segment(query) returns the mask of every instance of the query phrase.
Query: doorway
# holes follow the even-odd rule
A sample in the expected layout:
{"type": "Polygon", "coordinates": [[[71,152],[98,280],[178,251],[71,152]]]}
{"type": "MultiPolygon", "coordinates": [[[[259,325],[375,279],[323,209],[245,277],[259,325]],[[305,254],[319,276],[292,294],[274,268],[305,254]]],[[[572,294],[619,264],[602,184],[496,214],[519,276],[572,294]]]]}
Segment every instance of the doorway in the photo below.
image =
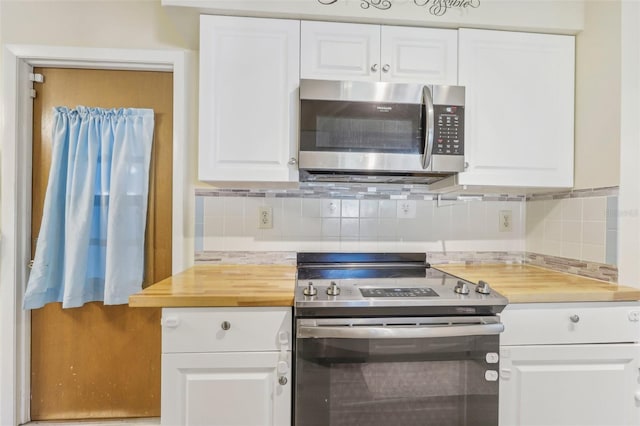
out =
{"type": "MultiPolygon", "coordinates": [[[[62,310],[59,302],[31,311],[31,419],[36,420],[154,417],[160,416],[160,309],[136,309],[125,306],[106,306],[95,301],[80,308],[62,310]]],[[[172,137],[173,82],[171,73],[159,72],[40,68],[33,71],[44,76],[44,84],[35,84],[36,94],[33,107],[32,214],[32,251],[38,234],[50,164],[52,111],[55,106],[73,107],[80,105],[110,108],[122,107],[153,108],[155,113],[154,141],[150,169],[149,202],[145,240],[145,286],[171,275],[172,137]]]]}

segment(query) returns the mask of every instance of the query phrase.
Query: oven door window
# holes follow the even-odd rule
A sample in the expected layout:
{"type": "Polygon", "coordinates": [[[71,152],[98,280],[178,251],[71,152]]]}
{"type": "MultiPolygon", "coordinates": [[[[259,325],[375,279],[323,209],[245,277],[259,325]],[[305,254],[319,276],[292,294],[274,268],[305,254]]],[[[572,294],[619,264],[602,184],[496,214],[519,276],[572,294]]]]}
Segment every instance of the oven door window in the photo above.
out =
{"type": "Polygon", "coordinates": [[[418,104],[403,104],[310,100],[301,100],[300,151],[359,152],[394,153],[403,154],[422,154],[424,149],[423,106],[418,104]]]}
{"type": "Polygon", "coordinates": [[[498,353],[499,337],[494,335],[419,339],[297,339],[296,358],[295,426],[353,426],[357,425],[378,426],[485,426],[498,424],[498,399],[497,364],[487,364],[487,353],[498,353]]]}

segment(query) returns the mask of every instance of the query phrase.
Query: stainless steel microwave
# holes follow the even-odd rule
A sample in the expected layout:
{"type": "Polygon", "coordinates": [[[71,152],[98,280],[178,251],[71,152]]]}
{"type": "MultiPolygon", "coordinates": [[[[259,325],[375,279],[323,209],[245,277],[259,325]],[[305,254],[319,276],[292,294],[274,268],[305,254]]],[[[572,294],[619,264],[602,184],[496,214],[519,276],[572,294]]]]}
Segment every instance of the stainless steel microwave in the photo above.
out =
{"type": "Polygon", "coordinates": [[[325,80],[300,80],[300,116],[299,165],[301,181],[332,181],[406,183],[431,183],[464,170],[465,164],[464,152],[465,88],[460,86],[448,86],[375,82],[330,81],[325,80]]]}

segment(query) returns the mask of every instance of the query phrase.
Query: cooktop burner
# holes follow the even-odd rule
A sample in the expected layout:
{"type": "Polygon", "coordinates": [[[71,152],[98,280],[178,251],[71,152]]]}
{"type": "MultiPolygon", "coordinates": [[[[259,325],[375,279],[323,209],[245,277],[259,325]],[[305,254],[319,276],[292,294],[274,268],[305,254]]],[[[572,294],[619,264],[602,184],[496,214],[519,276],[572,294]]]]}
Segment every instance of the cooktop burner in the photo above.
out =
{"type": "Polygon", "coordinates": [[[486,282],[473,283],[431,267],[427,262],[425,253],[298,253],[298,277],[295,298],[296,316],[348,315],[353,316],[382,315],[459,315],[494,314],[500,312],[507,303],[507,299],[491,289],[486,282]]]}

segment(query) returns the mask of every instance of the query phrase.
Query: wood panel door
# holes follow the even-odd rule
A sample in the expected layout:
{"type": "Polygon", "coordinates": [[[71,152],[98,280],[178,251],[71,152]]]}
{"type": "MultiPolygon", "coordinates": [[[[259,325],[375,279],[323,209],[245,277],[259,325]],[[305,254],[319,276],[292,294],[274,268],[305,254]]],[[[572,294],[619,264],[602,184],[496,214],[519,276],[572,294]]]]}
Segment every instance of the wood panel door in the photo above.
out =
{"type": "MultiPolygon", "coordinates": [[[[160,310],[153,308],[130,308],[125,305],[107,306],[95,301],[80,308],[62,309],[59,302],[32,311],[31,350],[31,418],[35,420],[139,417],[155,417],[160,415],[160,361],[161,345],[160,310]]],[[[173,77],[172,73],[127,71],[40,68],[34,71],[44,75],[44,84],[35,84],[37,95],[34,101],[33,127],[32,253],[39,230],[51,159],[51,129],[53,122],[53,106],[129,107],[152,108],[155,112],[155,128],[150,170],[149,198],[145,242],[145,258],[144,287],[171,275],[172,173],[172,139],[173,77]]]]}

